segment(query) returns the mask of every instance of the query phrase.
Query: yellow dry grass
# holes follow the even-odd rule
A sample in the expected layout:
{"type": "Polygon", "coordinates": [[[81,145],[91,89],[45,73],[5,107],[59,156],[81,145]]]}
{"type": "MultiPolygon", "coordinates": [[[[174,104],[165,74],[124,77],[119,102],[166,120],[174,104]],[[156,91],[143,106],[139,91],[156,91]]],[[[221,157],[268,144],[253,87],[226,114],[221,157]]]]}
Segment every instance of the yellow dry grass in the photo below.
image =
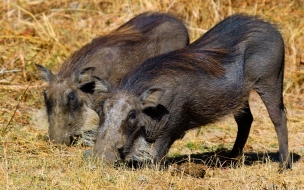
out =
{"type": "MultiPolygon", "coordinates": [[[[277,1],[265,0],[230,0],[226,1],[214,0],[100,0],[83,1],[67,0],[62,1],[56,0],[2,0],[0,4],[0,137],[0,189],[304,189],[304,162],[302,157],[304,153],[304,51],[304,2],[300,0],[281,0],[277,1]],[[186,170],[178,172],[174,167],[164,170],[151,169],[147,168],[135,171],[127,168],[120,168],[116,169],[103,164],[97,164],[83,158],[82,153],[87,147],[56,147],[46,141],[44,137],[46,130],[45,126],[33,122],[32,113],[43,107],[43,99],[41,95],[44,84],[38,80],[34,63],[40,63],[56,71],[64,60],[73,52],[99,35],[108,33],[136,15],[145,11],[161,11],[173,13],[183,20],[187,25],[192,41],[196,39],[219,21],[231,14],[240,12],[259,16],[277,25],[283,36],[286,44],[286,63],[284,89],[284,96],[288,117],[289,138],[290,150],[293,154],[294,164],[293,170],[286,171],[282,174],[277,173],[278,166],[274,154],[278,149],[277,139],[273,126],[261,101],[254,92],[250,102],[255,120],[247,143],[245,147],[245,157],[259,157],[250,163],[240,162],[236,168],[228,167],[208,167],[204,178],[196,178],[187,174],[186,170]]],[[[178,157],[199,154],[203,157],[219,148],[231,149],[236,135],[236,125],[231,117],[222,121],[188,133],[183,140],[177,141],[171,149],[169,155],[178,157]]],[[[219,161],[210,158],[205,160],[206,164],[219,161]]]]}

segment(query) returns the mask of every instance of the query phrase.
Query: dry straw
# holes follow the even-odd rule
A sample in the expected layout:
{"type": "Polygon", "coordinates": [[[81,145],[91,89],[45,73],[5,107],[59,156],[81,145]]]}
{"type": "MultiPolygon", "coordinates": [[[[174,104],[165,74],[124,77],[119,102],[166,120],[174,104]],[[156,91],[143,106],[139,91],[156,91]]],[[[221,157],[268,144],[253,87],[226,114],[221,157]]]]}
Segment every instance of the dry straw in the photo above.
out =
{"type": "Polygon", "coordinates": [[[0,5],[0,129],[3,133],[0,137],[0,189],[163,189],[304,189],[304,163],[301,157],[304,153],[304,132],[303,128],[304,102],[304,55],[303,51],[304,33],[304,5],[302,0],[281,0],[277,1],[265,0],[230,0],[226,1],[214,0],[101,0],[83,1],[67,0],[63,1],[55,0],[44,1],[40,0],[2,0],[0,5]],[[290,149],[293,153],[294,169],[281,174],[277,173],[278,165],[274,155],[278,148],[277,138],[273,126],[261,101],[254,92],[250,102],[255,120],[245,150],[244,160],[239,162],[235,165],[225,166],[213,151],[231,149],[236,135],[236,125],[232,118],[228,118],[220,122],[195,131],[189,132],[184,139],[175,143],[170,151],[169,156],[184,157],[191,155],[201,154],[201,164],[211,165],[215,162],[217,166],[204,168],[206,172],[198,178],[191,172],[200,167],[188,162],[184,165],[167,169],[145,168],[135,171],[129,168],[115,168],[83,159],[82,153],[87,147],[61,147],[50,144],[45,136],[47,130],[41,127],[42,123],[33,122],[32,113],[43,107],[42,89],[44,84],[38,80],[34,63],[39,63],[55,71],[59,68],[61,64],[71,53],[90,41],[97,36],[108,33],[138,14],[146,11],[159,11],[168,12],[176,15],[186,23],[191,37],[191,42],[197,38],[222,19],[234,13],[240,12],[259,16],[277,26],[283,35],[286,46],[286,61],[284,91],[284,97],[288,118],[290,149]]]}

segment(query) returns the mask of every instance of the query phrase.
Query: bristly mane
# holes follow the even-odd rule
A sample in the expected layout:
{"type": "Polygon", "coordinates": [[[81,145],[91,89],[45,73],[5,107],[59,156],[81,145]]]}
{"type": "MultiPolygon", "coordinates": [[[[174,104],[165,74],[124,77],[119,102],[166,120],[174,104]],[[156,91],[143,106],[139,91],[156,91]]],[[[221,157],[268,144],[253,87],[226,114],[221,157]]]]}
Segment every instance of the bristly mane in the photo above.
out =
{"type": "MultiPolygon", "coordinates": [[[[173,16],[167,13],[151,12],[146,12],[137,16],[126,23],[117,29],[118,30],[120,30],[126,28],[126,26],[133,26],[134,29],[140,31],[144,36],[149,37],[149,31],[150,33],[153,29],[158,27],[158,26],[167,22],[172,23],[177,23],[177,19],[176,16],[173,16]]],[[[185,29],[185,33],[187,33],[186,28],[183,29],[185,29]]]]}
{"type": "Polygon", "coordinates": [[[103,47],[120,46],[126,46],[141,42],[149,39],[149,32],[154,28],[167,21],[169,22],[172,21],[176,22],[176,18],[170,15],[163,13],[165,14],[147,12],[139,15],[121,26],[114,31],[109,34],[93,39],[91,43],[87,44],[77,51],[64,62],[58,74],[64,75],[70,73],[68,70],[78,69],[80,65],[84,65],[83,60],[86,57],[92,55],[97,50],[103,47]]]}
{"type": "MultiPolygon", "coordinates": [[[[264,25],[265,22],[260,19],[240,14],[231,16],[216,25],[207,32],[201,37],[184,49],[179,50],[152,58],[149,59],[139,66],[133,71],[131,72],[122,79],[121,88],[133,88],[130,86],[145,86],[148,81],[160,75],[165,75],[169,73],[173,75],[179,73],[184,73],[188,72],[193,73],[197,72],[216,77],[222,77],[225,73],[224,65],[235,61],[238,56],[239,52],[244,50],[236,49],[242,47],[239,43],[245,43],[250,38],[258,33],[262,33],[268,30],[269,25],[264,25]]],[[[244,58],[246,60],[246,54],[244,58]]]]}
{"type": "MultiPolygon", "coordinates": [[[[177,51],[172,60],[174,62],[174,66],[172,66],[173,70],[177,70],[177,67],[179,70],[183,70],[186,72],[191,70],[195,72],[205,72],[205,73],[215,77],[219,77],[224,75],[225,71],[224,67],[223,67],[222,63],[225,62],[230,61],[226,58],[228,58],[229,53],[231,53],[229,49],[216,49],[218,48],[203,49],[185,48],[185,49],[181,51],[177,51]]],[[[169,67],[170,63],[168,63],[169,67]]]]}
{"type": "Polygon", "coordinates": [[[144,36],[138,30],[134,30],[131,25],[130,27],[122,29],[119,30],[107,35],[101,36],[97,38],[93,39],[91,43],[87,44],[77,51],[70,57],[64,62],[58,74],[63,75],[66,73],[70,73],[70,70],[73,70],[74,68],[78,68],[81,66],[79,65],[84,65],[83,60],[88,56],[93,55],[95,51],[104,47],[119,46],[127,45],[139,42],[144,40],[144,36]]]}
{"type": "Polygon", "coordinates": [[[179,75],[182,73],[194,74],[195,73],[203,73],[215,77],[220,77],[224,75],[225,71],[223,64],[225,62],[233,61],[233,57],[230,56],[231,52],[231,49],[196,49],[187,47],[183,49],[172,52],[151,58],[147,60],[133,71],[129,73],[122,79],[122,83],[119,85],[123,88],[132,88],[132,86],[140,86],[144,88],[148,80],[152,80],[156,77],[162,75],[179,75]]]}

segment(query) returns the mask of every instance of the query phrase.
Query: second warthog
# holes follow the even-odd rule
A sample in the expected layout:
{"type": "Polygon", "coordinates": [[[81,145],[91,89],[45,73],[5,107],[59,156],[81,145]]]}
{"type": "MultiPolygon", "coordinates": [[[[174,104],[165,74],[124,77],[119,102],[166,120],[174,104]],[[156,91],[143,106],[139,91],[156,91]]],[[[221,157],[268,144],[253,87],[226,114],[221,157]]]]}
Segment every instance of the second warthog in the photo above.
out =
{"type": "Polygon", "coordinates": [[[186,28],[182,22],[173,16],[163,13],[144,13],[135,17],[111,33],[92,40],[92,42],[84,46],[65,61],[57,74],[52,74],[52,72],[43,66],[36,64],[40,78],[48,83],[44,96],[49,126],[48,132],[50,140],[56,143],[69,145],[78,138],[86,145],[92,146],[94,143],[95,135],[99,122],[99,116],[93,109],[94,95],[98,93],[95,89],[99,82],[104,79],[114,86],[120,81],[124,74],[148,58],[182,48],[188,45],[189,41],[188,33],[186,28]]]}
{"type": "Polygon", "coordinates": [[[149,59],[124,77],[117,89],[113,89],[113,93],[103,104],[103,115],[105,121],[98,131],[97,140],[93,150],[94,154],[102,157],[107,161],[112,162],[118,159],[141,162],[146,161],[160,161],[166,154],[174,141],[182,137],[185,131],[214,122],[228,114],[233,114],[238,126],[237,137],[230,157],[236,157],[241,154],[248,137],[253,119],[248,102],[249,95],[251,90],[257,91],[264,103],[277,133],[279,146],[280,168],[291,168],[291,160],[288,154],[288,136],[282,95],[284,68],[284,43],[281,35],[278,30],[270,24],[255,17],[240,15],[234,15],[227,18],[212,28],[200,38],[185,48],[149,59]]]}

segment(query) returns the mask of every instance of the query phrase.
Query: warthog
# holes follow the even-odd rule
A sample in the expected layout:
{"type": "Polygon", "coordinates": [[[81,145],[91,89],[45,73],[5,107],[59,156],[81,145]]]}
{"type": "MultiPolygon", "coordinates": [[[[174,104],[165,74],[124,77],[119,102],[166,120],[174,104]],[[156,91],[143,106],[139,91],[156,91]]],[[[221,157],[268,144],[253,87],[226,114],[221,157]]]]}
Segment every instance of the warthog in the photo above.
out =
{"type": "MultiPolygon", "coordinates": [[[[247,140],[253,119],[248,102],[251,89],[257,91],[267,108],[270,117],[275,127],[279,144],[280,168],[286,167],[291,169],[291,163],[288,153],[288,138],[282,93],[284,66],[284,43],[281,35],[277,29],[270,24],[255,17],[237,14],[229,17],[219,23],[194,42],[185,48],[148,59],[125,76],[109,98],[105,100],[103,104],[104,122],[99,129],[93,153],[111,163],[116,160],[121,159],[126,161],[139,162],[147,161],[154,163],[161,160],[165,156],[173,142],[182,137],[185,131],[217,121],[224,116],[232,113],[238,126],[237,137],[230,157],[236,157],[240,155],[247,140]]],[[[107,86],[104,82],[99,89],[106,91],[107,86]]]]}
{"type": "Polygon", "coordinates": [[[99,93],[95,89],[103,79],[107,80],[110,84],[115,86],[126,72],[133,68],[148,58],[164,53],[185,47],[189,44],[189,39],[187,29],[181,21],[171,15],[163,13],[152,13],[148,12],[135,17],[111,33],[92,40],[92,42],[84,46],[65,61],[57,74],[52,74],[51,71],[40,65],[36,64],[40,79],[45,81],[49,84],[44,92],[44,96],[49,125],[48,133],[50,140],[56,143],[69,145],[77,139],[79,139],[86,145],[91,146],[94,144],[95,136],[99,122],[99,115],[93,110],[94,104],[94,96],[99,93]]]}

